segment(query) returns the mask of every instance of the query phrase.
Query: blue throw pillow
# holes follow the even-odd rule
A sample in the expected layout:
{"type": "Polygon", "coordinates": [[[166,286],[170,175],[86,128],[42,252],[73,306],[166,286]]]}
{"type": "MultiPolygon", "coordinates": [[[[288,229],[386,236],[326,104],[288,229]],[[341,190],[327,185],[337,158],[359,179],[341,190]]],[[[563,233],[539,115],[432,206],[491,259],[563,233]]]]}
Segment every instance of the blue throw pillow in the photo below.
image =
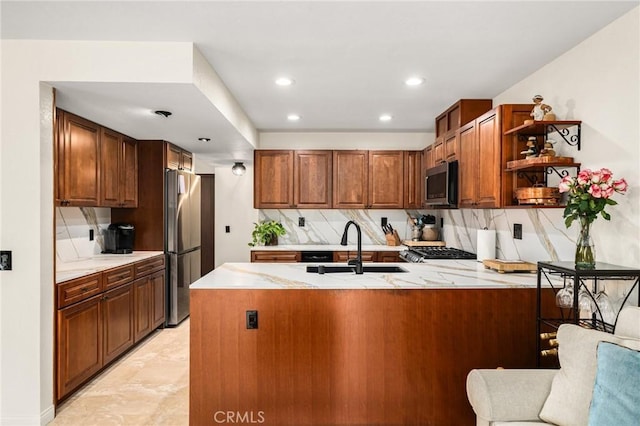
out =
{"type": "Polygon", "coordinates": [[[611,425],[622,426],[628,425],[637,426],[640,421],[640,352],[608,342],[599,342],[597,350],[597,370],[589,416],[589,426],[611,425]]]}

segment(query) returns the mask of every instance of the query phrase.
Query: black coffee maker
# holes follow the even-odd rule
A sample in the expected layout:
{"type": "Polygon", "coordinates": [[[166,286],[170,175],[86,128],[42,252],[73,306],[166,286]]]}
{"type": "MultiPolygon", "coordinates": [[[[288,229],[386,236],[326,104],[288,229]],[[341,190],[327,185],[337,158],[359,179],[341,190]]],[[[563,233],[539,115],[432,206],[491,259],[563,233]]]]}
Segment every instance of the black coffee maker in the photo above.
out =
{"type": "Polygon", "coordinates": [[[135,232],[135,228],[133,225],[124,223],[114,223],[109,225],[107,229],[104,233],[104,239],[105,249],[103,253],[125,254],[132,253],[134,245],[135,232]]]}

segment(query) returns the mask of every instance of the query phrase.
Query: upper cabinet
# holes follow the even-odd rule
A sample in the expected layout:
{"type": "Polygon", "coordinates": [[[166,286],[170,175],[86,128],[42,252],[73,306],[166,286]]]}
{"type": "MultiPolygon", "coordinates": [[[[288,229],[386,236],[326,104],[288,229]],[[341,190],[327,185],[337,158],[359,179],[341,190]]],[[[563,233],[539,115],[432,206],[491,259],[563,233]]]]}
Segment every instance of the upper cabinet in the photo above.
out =
{"type": "Polygon", "coordinates": [[[422,208],[423,200],[423,180],[422,176],[423,170],[423,151],[404,151],[404,208],[409,209],[418,209],[422,208]]]}
{"type": "Polygon", "coordinates": [[[54,140],[55,147],[54,151],[55,159],[54,164],[56,181],[55,186],[55,200],[57,206],[134,207],[138,205],[138,166],[137,141],[78,116],[56,108],[56,132],[54,140]]]}
{"type": "Polygon", "coordinates": [[[254,207],[266,209],[294,208],[293,194],[294,164],[294,153],[290,150],[265,150],[265,151],[254,151],[254,207]]]}
{"type": "Polygon", "coordinates": [[[194,171],[193,170],[193,157],[191,153],[173,144],[166,142],[166,168],[173,170],[182,170],[190,172],[194,171]]]}
{"type": "Polygon", "coordinates": [[[436,133],[436,139],[448,133],[457,130],[463,125],[478,117],[484,113],[492,109],[492,99],[461,99],[450,107],[437,117],[435,121],[436,133]]]}
{"type": "Polygon", "coordinates": [[[294,151],[294,206],[297,208],[323,208],[327,209],[332,207],[331,192],[333,175],[332,168],[333,162],[331,150],[324,151],[294,151]]]}
{"type": "Polygon", "coordinates": [[[349,150],[333,151],[333,208],[350,208],[361,209],[368,208],[368,198],[369,160],[368,151],[360,150],[349,151],[349,150]]]}
{"type": "Polygon", "coordinates": [[[100,136],[101,154],[101,200],[100,205],[106,207],[137,207],[138,201],[138,174],[137,141],[102,127],[100,136]]]}
{"type": "Polygon", "coordinates": [[[506,200],[510,200],[513,176],[504,172],[504,165],[507,159],[514,155],[511,140],[512,136],[504,135],[506,130],[522,124],[529,116],[532,104],[517,104],[515,105],[501,105],[482,115],[459,129],[459,208],[498,208],[503,206],[506,200]]]}
{"type": "Polygon", "coordinates": [[[404,207],[404,151],[368,151],[369,174],[368,191],[368,208],[400,209],[404,207]]]}
{"type": "Polygon", "coordinates": [[[56,110],[56,124],[57,128],[54,153],[55,157],[55,175],[57,181],[55,187],[55,199],[56,205],[65,206],[99,206],[100,196],[100,126],[73,114],[60,110],[56,110]]]}

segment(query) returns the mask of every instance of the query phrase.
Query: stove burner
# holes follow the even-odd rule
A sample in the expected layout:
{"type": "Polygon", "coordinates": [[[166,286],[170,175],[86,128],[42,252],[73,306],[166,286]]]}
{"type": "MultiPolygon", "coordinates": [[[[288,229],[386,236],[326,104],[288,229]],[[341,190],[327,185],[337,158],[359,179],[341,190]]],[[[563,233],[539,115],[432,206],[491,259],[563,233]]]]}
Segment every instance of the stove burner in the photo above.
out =
{"type": "Polygon", "coordinates": [[[476,259],[476,254],[468,252],[459,249],[446,247],[415,247],[400,253],[400,257],[409,262],[418,263],[424,262],[425,260],[432,259],[476,259]]]}

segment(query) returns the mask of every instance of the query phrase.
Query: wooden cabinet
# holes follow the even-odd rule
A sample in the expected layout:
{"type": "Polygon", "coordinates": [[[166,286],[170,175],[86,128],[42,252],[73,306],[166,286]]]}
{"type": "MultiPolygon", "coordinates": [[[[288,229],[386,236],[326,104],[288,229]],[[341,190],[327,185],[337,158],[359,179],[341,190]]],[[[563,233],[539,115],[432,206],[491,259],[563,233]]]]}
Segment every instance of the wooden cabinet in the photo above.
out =
{"type": "Polygon", "coordinates": [[[333,207],[340,209],[358,208],[362,209],[368,207],[368,202],[369,158],[368,151],[354,150],[333,151],[333,207]]]}
{"type": "Polygon", "coordinates": [[[368,208],[400,209],[404,207],[404,155],[403,151],[368,151],[368,165],[369,169],[368,178],[368,208]]]}
{"type": "Polygon", "coordinates": [[[74,305],[57,311],[57,328],[56,339],[57,343],[56,370],[57,375],[56,382],[57,401],[64,397],[101,369],[103,365],[103,342],[102,311],[101,294],[74,305]]]}
{"type": "Polygon", "coordinates": [[[166,151],[166,168],[173,170],[184,170],[189,172],[193,171],[193,154],[171,143],[167,142],[165,147],[166,151]]]}
{"type": "Polygon", "coordinates": [[[164,322],[165,316],[165,267],[164,254],[152,258],[64,282],[56,285],[57,316],[56,327],[56,401],[60,401],[68,396],[87,380],[164,322]]]}
{"type": "Polygon", "coordinates": [[[254,151],[254,207],[266,209],[293,208],[294,206],[293,194],[294,166],[294,153],[290,150],[266,150],[266,151],[254,151]]]}
{"type": "Polygon", "coordinates": [[[433,158],[433,145],[429,145],[424,149],[423,154],[423,160],[424,168],[425,170],[434,167],[435,164],[433,158]]]}
{"type": "Polygon", "coordinates": [[[506,159],[512,155],[512,136],[504,134],[507,129],[517,126],[526,120],[531,109],[531,104],[511,104],[501,105],[479,117],[461,128],[459,132],[460,151],[459,156],[459,207],[464,208],[498,208],[504,206],[504,200],[511,199],[512,176],[506,174],[505,169],[506,159]]]}
{"type": "Polygon", "coordinates": [[[458,130],[448,133],[444,138],[444,159],[449,162],[457,159],[458,147],[458,130]]]}
{"type": "Polygon", "coordinates": [[[423,200],[423,179],[422,175],[423,171],[423,158],[422,151],[404,151],[404,209],[418,209],[422,208],[423,200]]]}
{"type": "Polygon", "coordinates": [[[137,141],[105,128],[101,128],[100,142],[101,148],[101,196],[100,205],[106,207],[136,207],[138,202],[138,172],[137,141]]]}
{"type": "Polygon", "coordinates": [[[492,109],[492,99],[461,99],[452,105],[435,119],[436,139],[448,133],[456,130],[466,123],[470,122],[484,113],[492,109]]]}
{"type": "Polygon", "coordinates": [[[277,263],[300,262],[300,252],[294,251],[270,251],[251,251],[251,262],[258,263],[258,262],[277,263]]]}
{"type": "Polygon", "coordinates": [[[100,126],[88,120],[62,110],[56,110],[57,129],[54,154],[56,158],[54,162],[56,178],[55,191],[55,200],[57,206],[98,206],[100,201],[100,126]]]}
{"type": "Polygon", "coordinates": [[[137,141],[63,110],[56,109],[56,127],[54,157],[55,181],[55,204],[61,206],[135,207],[138,202],[138,168],[137,141]]]}
{"type": "Polygon", "coordinates": [[[432,152],[434,166],[435,165],[437,165],[443,162],[445,158],[444,137],[441,137],[437,138],[433,145],[433,154],[432,152]]]}
{"type": "Polygon", "coordinates": [[[293,180],[294,192],[293,204],[295,208],[323,208],[327,209],[332,207],[331,193],[333,176],[332,174],[333,156],[332,151],[294,151],[294,176],[293,180]]]}
{"type": "Polygon", "coordinates": [[[401,262],[400,255],[399,257],[399,252],[393,251],[382,251],[377,253],[377,262],[393,262],[391,263],[401,262]]]}
{"type": "MultiPolygon", "coordinates": [[[[354,259],[357,257],[357,253],[356,249],[351,251],[335,251],[333,258],[334,262],[346,263],[350,259],[354,259]]],[[[377,252],[373,251],[362,251],[361,256],[362,254],[362,262],[377,262],[377,252]]]]}
{"type": "Polygon", "coordinates": [[[131,283],[106,292],[102,299],[102,319],[104,344],[103,365],[107,364],[131,347],[134,343],[134,335],[133,330],[134,296],[131,283]]]}

